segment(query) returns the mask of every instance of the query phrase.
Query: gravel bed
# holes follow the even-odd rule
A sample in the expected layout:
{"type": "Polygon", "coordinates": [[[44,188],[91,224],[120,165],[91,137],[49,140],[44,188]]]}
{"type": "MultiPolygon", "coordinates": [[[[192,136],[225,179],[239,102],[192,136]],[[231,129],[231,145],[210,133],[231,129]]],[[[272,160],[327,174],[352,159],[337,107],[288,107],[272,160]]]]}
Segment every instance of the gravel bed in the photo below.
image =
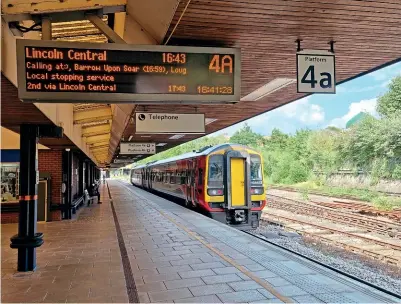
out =
{"type": "Polygon", "coordinates": [[[270,241],[335,268],[376,285],[395,293],[401,295],[401,268],[376,261],[356,254],[334,246],[330,246],[322,243],[317,240],[308,237],[298,236],[293,232],[285,236],[288,232],[281,226],[261,223],[261,226],[252,233],[263,235],[270,241]]]}

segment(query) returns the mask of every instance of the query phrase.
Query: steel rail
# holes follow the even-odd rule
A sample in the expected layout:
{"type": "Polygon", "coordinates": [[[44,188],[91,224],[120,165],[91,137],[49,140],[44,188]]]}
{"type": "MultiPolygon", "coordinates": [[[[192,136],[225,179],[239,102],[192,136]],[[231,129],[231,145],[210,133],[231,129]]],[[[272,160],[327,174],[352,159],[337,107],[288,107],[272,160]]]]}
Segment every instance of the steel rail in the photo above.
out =
{"type": "Polygon", "coordinates": [[[333,271],[368,286],[398,299],[401,299],[401,295],[400,295],[381,287],[362,279],[347,272],[343,271],[319,261],[316,259],[312,258],[288,248],[271,241],[260,235],[256,234],[253,232],[244,231],[244,232],[257,238],[281,249],[289,252],[294,255],[301,257],[307,260],[317,264],[333,271]]]}
{"type": "MultiPolygon", "coordinates": [[[[318,239],[320,242],[328,244],[331,246],[335,246],[340,247],[352,252],[356,252],[363,255],[376,260],[386,262],[387,264],[396,265],[396,266],[401,265],[401,260],[385,254],[361,247],[346,242],[342,242],[344,239],[339,240],[333,239],[328,236],[333,235],[330,231],[322,229],[323,233],[317,233],[311,232],[306,229],[301,229],[305,227],[304,226],[298,229],[285,225],[285,223],[281,223],[280,225],[283,226],[292,231],[294,231],[302,235],[312,237],[310,238],[318,239]]],[[[276,224],[278,223],[266,218],[262,218],[261,222],[276,224]]],[[[352,240],[352,236],[347,236],[348,240],[352,240]]],[[[281,218],[277,216],[278,220],[281,218]]],[[[396,249],[391,249],[397,251],[396,249]]]]}
{"type": "Polygon", "coordinates": [[[277,218],[282,218],[286,220],[318,228],[318,229],[330,231],[335,233],[342,234],[357,238],[380,245],[389,247],[395,250],[401,250],[401,245],[393,244],[395,243],[390,243],[385,241],[377,240],[373,238],[357,235],[359,234],[354,234],[350,232],[342,231],[337,229],[324,226],[315,224],[301,220],[295,219],[285,216],[266,213],[277,218]]]}
{"type": "MultiPolygon", "coordinates": [[[[308,190],[308,193],[311,194],[323,196],[336,198],[343,199],[356,200],[354,201],[367,202],[360,199],[351,195],[332,195],[325,193],[312,190],[308,190]]],[[[277,186],[270,186],[267,188],[274,190],[281,190],[291,192],[298,192],[304,190],[300,188],[285,187],[277,186]]],[[[401,197],[401,193],[394,192],[376,191],[377,192],[388,196],[401,197]]]]}
{"type": "MultiPolygon", "coordinates": [[[[383,234],[393,233],[396,238],[401,238],[401,225],[397,223],[386,221],[369,218],[366,216],[359,215],[352,212],[335,210],[329,207],[318,205],[311,203],[302,202],[284,197],[270,194],[267,194],[268,198],[270,198],[270,205],[274,206],[277,205],[285,206],[284,210],[295,211],[308,215],[312,212],[315,216],[317,211],[321,217],[331,220],[335,220],[343,223],[350,224],[383,234]],[[278,200],[284,200],[290,203],[281,202],[278,200]]],[[[278,209],[284,209],[279,207],[278,209]]]]}

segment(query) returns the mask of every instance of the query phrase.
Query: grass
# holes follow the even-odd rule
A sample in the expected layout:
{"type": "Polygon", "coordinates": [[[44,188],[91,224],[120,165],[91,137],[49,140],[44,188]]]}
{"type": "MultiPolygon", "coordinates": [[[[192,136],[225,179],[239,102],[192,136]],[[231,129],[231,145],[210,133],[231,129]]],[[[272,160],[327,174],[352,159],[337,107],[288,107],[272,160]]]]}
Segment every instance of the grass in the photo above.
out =
{"type": "Polygon", "coordinates": [[[315,191],[320,193],[324,195],[333,196],[350,196],[357,199],[368,202],[371,202],[374,206],[380,210],[384,210],[389,211],[396,207],[401,207],[401,198],[393,197],[384,195],[376,191],[364,189],[349,188],[320,185],[313,181],[309,181],[292,185],[277,184],[277,186],[289,186],[298,190],[301,194],[304,200],[308,198],[309,191],[315,191]]]}

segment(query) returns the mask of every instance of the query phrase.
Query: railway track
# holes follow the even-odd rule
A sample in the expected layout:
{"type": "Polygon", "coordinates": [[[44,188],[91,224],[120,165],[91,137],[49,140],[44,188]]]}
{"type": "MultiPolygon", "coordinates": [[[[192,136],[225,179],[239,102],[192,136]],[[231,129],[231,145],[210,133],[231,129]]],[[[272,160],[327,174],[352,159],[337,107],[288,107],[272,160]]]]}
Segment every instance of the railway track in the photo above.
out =
{"type": "Polygon", "coordinates": [[[401,245],[399,241],[401,238],[401,224],[383,220],[373,219],[366,216],[354,214],[348,211],[340,211],[324,206],[299,201],[269,194],[267,195],[269,208],[262,215],[262,222],[272,223],[277,224],[277,221],[287,229],[319,240],[324,243],[337,246],[345,249],[392,265],[401,266],[401,245]],[[322,219],[330,221],[325,223],[319,223],[322,219]],[[383,236],[368,235],[373,232],[383,236]]]}
{"type": "Polygon", "coordinates": [[[264,222],[277,224],[277,221],[287,229],[312,238],[320,240],[321,242],[343,248],[349,251],[357,253],[394,266],[401,266],[401,246],[392,242],[388,242],[375,238],[364,236],[362,231],[357,231],[350,229],[347,231],[343,229],[330,227],[323,225],[311,223],[309,219],[296,219],[291,217],[291,215],[275,214],[268,213],[263,215],[261,221],[264,222]]]}
{"type": "Polygon", "coordinates": [[[296,214],[301,214],[313,216],[326,219],[340,223],[342,223],[356,227],[366,229],[367,232],[373,232],[393,238],[401,240],[401,224],[391,221],[387,221],[383,219],[377,219],[347,211],[341,211],[337,209],[333,209],[327,205],[303,202],[280,196],[268,194],[267,196],[268,202],[268,206],[273,208],[290,211],[296,214]]]}
{"type": "Polygon", "coordinates": [[[333,267],[316,259],[312,258],[308,256],[293,250],[268,239],[265,237],[253,231],[250,231],[245,233],[247,233],[261,240],[279,248],[288,252],[294,255],[310,261],[316,264],[324,267],[342,275],[356,281],[371,287],[384,293],[392,296],[398,299],[401,299],[400,293],[395,293],[361,278],[353,275],[345,271],[338,269],[338,267],[333,267]]]}
{"type": "MultiPolygon", "coordinates": [[[[336,197],[342,199],[347,199],[364,202],[364,201],[351,195],[331,195],[327,194],[317,191],[312,190],[308,190],[308,193],[318,195],[332,197],[336,197]]],[[[269,190],[270,189],[282,190],[292,192],[297,192],[302,191],[302,189],[290,187],[278,186],[269,186],[269,190]]],[[[401,193],[395,192],[375,191],[384,195],[397,197],[401,197],[401,193]]]]}
{"type": "Polygon", "coordinates": [[[390,219],[398,221],[401,220],[401,210],[384,211],[378,210],[372,206],[362,203],[346,202],[338,201],[334,200],[333,202],[322,202],[312,201],[313,203],[324,206],[334,209],[345,209],[349,210],[356,211],[361,214],[364,214],[372,216],[384,216],[390,219]]]}

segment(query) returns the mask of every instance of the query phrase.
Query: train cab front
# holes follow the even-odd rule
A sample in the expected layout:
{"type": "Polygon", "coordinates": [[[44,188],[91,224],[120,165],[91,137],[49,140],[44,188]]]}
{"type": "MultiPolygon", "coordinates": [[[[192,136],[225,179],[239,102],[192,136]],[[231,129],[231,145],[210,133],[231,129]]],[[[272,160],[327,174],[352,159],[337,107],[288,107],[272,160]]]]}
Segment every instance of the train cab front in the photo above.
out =
{"type": "Polygon", "coordinates": [[[262,162],[260,154],[250,149],[231,149],[219,154],[213,154],[208,157],[207,176],[207,192],[205,196],[205,201],[212,218],[242,230],[254,229],[258,227],[262,211],[266,204],[265,191],[263,184],[263,173],[262,162]]]}

